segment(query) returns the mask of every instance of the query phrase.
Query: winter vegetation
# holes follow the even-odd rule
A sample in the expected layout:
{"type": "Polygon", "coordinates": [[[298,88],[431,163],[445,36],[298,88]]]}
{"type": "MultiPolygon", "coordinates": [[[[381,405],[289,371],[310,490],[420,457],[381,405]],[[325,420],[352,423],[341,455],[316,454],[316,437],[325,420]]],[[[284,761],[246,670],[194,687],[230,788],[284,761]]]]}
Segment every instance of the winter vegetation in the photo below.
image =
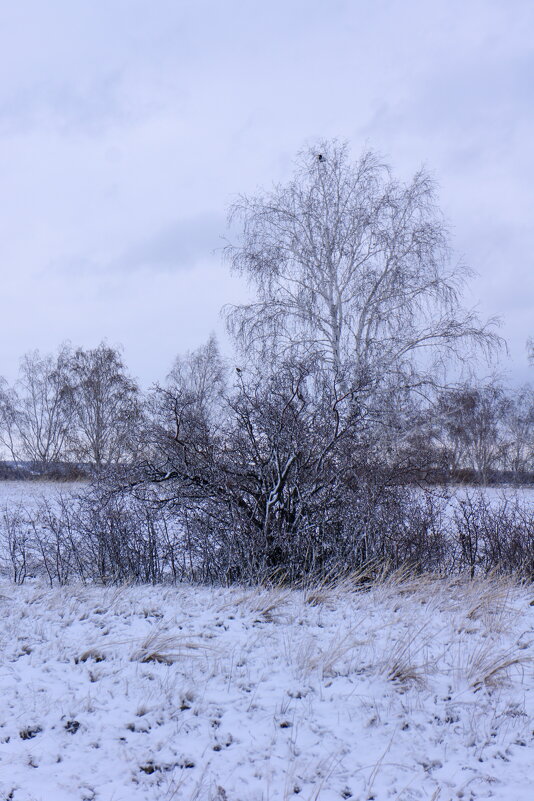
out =
{"type": "Polygon", "coordinates": [[[51,583],[77,579],[157,581],[169,578],[208,582],[263,581],[275,574],[289,582],[350,572],[365,565],[447,573],[493,571],[532,576],[533,513],[514,499],[497,507],[474,495],[445,517],[437,488],[452,483],[529,483],[534,475],[534,395],[530,386],[513,393],[495,381],[476,381],[476,368],[483,360],[492,370],[501,345],[494,321],[485,322],[463,305],[462,291],[470,272],[451,256],[447,227],[437,205],[435,187],[423,169],[404,183],[370,151],[354,161],[346,145],[327,141],[298,155],[292,180],[256,195],[239,197],[229,212],[235,239],[224,251],[231,268],[249,280],[252,302],[223,310],[236,348],[233,358],[223,358],[214,336],[195,351],[177,358],[164,382],[143,393],[128,372],[119,350],[104,343],[91,350],[62,345],[56,355],[25,354],[14,386],[3,381],[0,396],[0,435],[13,475],[92,475],[94,484],[78,503],[40,509],[36,516],[6,511],[3,534],[17,582],[37,562],[51,583]]]}
{"type": "Polygon", "coordinates": [[[534,482],[534,394],[530,385],[514,392],[498,381],[478,378],[480,364],[493,371],[501,343],[495,325],[463,305],[462,291],[470,272],[454,260],[433,184],[424,170],[403,183],[371,151],[354,160],[346,145],[328,141],[299,155],[291,181],[237,200],[229,214],[236,239],[225,251],[229,265],[250,282],[251,302],[223,310],[235,350],[223,358],[214,336],[192,353],[178,356],[164,381],[144,392],[126,369],[120,349],[103,342],[92,350],[63,344],[56,354],[26,353],[16,382],[0,384],[0,430],[5,478],[85,478],[82,483],[4,503],[0,521],[0,568],[3,578],[4,718],[0,718],[0,759],[10,768],[0,787],[10,801],[50,799],[207,799],[221,801],[284,799],[525,799],[529,796],[529,748],[533,745],[532,580],[534,573],[534,504],[525,487],[534,482]],[[486,487],[516,484],[501,496],[486,487]]]}
{"type": "Polygon", "coordinates": [[[454,491],[374,487],[366,487],[366,495],[355,496],[350,514],[356,528],[352,538],[347,532],[323,529],[323,539],[318,542],[315,528],[299,532],[299,550],[291,540],[266,543],[259,533],[252,533],[243,523],[230,529],[202,527],[199,521],[181,512],[162,495],[110,490],[106,481],[102,486],[37,484],[31,493],[24,483],[12,482],[12,491],[2,495],[0,507],[0,571],[17,585],[41,579],[50,587],[81,581],[86,584],[163,583],[268,584],[297,584],[351,575],[365,567],[367,577],[406,569],[412,576],[429,572],[440,575],[482,577],[500,574],[531,581],[534,571],[534,492],[530,489],[505,490],[461,489],[454,491]]]}
{"type": "MultiPolygon", "coordinates": [[[[0,438],[5,454],[11,458],[13,477],[24,477],[25,472],[20,463],[30,468],[27,473],[47,476],[84,474],[89,467],[98,472],[103,468],[134,457],[139,449],[142,402],[138,385],[127,373],[119,350],[103,343],[93,350],[75,349],[64,344],[55,355],[42,355],[38,350],[25,355],[21,361],[18,381],[11,388],[3,378],[0,387],[0,438]]],[[[9,476],[9,465],[5,467],[9,476]]]]}
{"type": "Polygon", "coordinates": [[[502,579],[405,579],[401,575],[370,582],[361,574],[348,581],[289,589],[283,586],[263,588],[83,586],[79,584],[47,591],[32,585],[2,587],[2,711],[0,715],[0,797],[16,801],[133,800],[227,801],[384,799],[482,799],[528,801],[532,794],[532,721],[534,716],[532,590],[502,579]]]}

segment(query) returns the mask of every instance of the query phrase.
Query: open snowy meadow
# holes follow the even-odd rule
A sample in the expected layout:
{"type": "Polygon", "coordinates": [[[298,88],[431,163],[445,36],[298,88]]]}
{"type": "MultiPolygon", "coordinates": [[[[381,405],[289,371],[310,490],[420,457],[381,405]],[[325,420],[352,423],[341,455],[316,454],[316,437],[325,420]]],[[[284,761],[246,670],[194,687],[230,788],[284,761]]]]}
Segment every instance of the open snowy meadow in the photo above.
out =
{"type": "Polygon", "coordinates": [[[353,583],[298,590],[178,586],[68,587],[51,589],[39,584],[1,586],[0,798],[12,801],[190,801],[366,800],[531,799],[534,762],[534,612],[532,587],[520,587],[501,580],[401,580],[397,577],[363,590],[353,583]]]}
{"type": "MultiPolygon", "coordinates": [[[[534,589],[505,579],[424,578],[393,577],[369,586],[357,579],[299,589],[147,585],[108,587],[74,584],[54,588],[31,576],[21,587],[11,583],[7,570],[0,588],[0,801],[253,801],[416,800],[490,799],[531,801],[534,764],[534,589]]],[[[83,483],[5,482],[0,485],[2,507],[36,509],[40,499],[83,491],[83,483]]],[[[530,502],[534,495],[529,489],[519,491],[530,502]]],[[[497,500],[504,491],[490,490],[497,500]]]]}

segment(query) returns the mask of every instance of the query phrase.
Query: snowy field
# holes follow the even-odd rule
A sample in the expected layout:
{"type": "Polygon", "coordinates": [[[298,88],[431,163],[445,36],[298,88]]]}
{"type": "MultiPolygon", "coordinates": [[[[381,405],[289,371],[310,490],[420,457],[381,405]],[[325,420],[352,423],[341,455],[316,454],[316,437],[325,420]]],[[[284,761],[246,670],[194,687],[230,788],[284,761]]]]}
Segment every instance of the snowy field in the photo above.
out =
{"type": "MultiPolygon", "coordinates": [[[[110,588],[73,586],[53,589],[32,581],[20,587],[7,582],[0,587],[0,801],[302,801],[382,801],[531,800],[534,769],[534,604],[534,589],[500,581],[419,580],[413,583],[391,579],[364,592],[349,585],[300,591],[148,586],[110,588]]],[[[0,507],[24,504],[29,511],[39,499],[83,491],[84,483],[0,482],[0,507]]],[[[484,489],[497,502],[513,490],[484,489]]],[[[517,494],[534,506],[534,490],[521,488],[517,494]]]]}
{"type": "Polygon", "coordinates": [[[498,799],[502,801],[531,801],[534,768],[534,591],[498,581],[401,583],[391,580],[363,593],[350,586],[303,591],[177,587],[70,587],[51,590],[39,585],[1,586],[0,798],[12,801],[261,801],[412,800],[498,799]]]}
{"type": "Polygon", "coordinates": [[[76,494],[82,492],[88,486],[88,482],[81,481],[69,482],[39,481],[0,481],[0,509],[12,507],[22,503],[29,510],[41,500],[50,500],[56,497],[60,494],[76,494]]]}
{"type": "MultiPolygon", "coordinates": [[[[9,506],[23,504],[29,509],[41,499],[52,499],[59,494],[77,494],[83,492],[88,485],[85,481],[62,482],[46,481],[0,481],[0,509],[9,506]]],[[[534,487],[489,487],[481,488],[460,486],[462,487],[433,488],[433,492],[439,495],[443,494],[450,495],[452,504],[456,500],[465,497],[466,493],[473,494],[481,492],[497,504],[505,498],[517,497],[521,501],[531,505],[534,512],[534,487]]]]}

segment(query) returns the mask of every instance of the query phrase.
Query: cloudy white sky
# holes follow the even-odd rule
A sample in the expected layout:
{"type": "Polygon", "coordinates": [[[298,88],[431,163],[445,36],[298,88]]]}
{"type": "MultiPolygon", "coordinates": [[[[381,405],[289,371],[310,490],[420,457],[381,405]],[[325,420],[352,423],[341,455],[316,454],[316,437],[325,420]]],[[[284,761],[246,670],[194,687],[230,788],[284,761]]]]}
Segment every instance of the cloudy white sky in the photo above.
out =
{"type": "Polygon", "coordinates": [[[478,273],[467,300],[486,316],[501,315],[512,356],[501,365],[515,383],[530,378],[524,343],[534,332],[534,2],[530,0],[283,0],[195,0],[0,0],[0,241],[2,294],[0,373],[13,380],[20,355],[30,349],[54,350],[62,340],[89,347],[103,339],[123,345],[130,370],[147,384],[164,376],[177,352],[196,347],[212,330],[221,331],[220,305],[245,297],[243,288],[220,260],[227,205],[236,195],[289,177],[295,152],[320,137],[347,138],[356,156],[364,147],[376,148],[402,177],[424,163],[439,182],[441,204],[452,226],[456,253],[478,273]]]}

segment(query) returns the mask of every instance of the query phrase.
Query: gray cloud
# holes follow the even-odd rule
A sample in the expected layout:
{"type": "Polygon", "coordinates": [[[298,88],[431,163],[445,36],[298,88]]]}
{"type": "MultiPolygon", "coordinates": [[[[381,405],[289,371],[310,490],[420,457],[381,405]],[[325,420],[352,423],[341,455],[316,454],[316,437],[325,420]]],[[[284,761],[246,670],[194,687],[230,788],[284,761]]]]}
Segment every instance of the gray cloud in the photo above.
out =
{"type": "Polygon", "coordinates": [[[378,149],[401,176],[408,176],[424,161],[441,185],[441,202],[453,228],[455,248],[479,274],[468,295],[488,315],[502,314],[514,359],[510,367],[517,382],[529,377],[523,342],[534,333],[534,246],[531,215],[534,204],[534,43],[534,6],[530,0],[472,0],[413,0],[339,1],[295,0],[257,4],[242,0],[159,0],[97,0],[92,3],[29,0],[4,9],[0,37],[4,69],[0,82],[0,263],[3,268],[4,308],[0,330],[4,344],[3,373],[13,370],[21,353],[37,345],[52,349],[64,338],[75,342],[122,341],[139,375],[149,381],[165,373],[177,350],[195,347],[217,324],[217,307],[246,291],[219,263],[226,208],[234,196],[289,177],[295,152],[317,136],[348,138],[356,155],[365,145],[378,149]]]}
{"type": "Polygon", "coordinates": [[[222,215],[206,214],[194,218],[177,220],[160,229],[146,238],[132,245],[118,260],[116,265],[125,270],[148,267],[160,270],[191,269],[201,261],[206,262],[219,254],[224,245],[225,219],[222,215]]]}
{"type": "Polygon", "coordinates": [[[119,73],[110,73],[93,81],[88,85],[82,86],[66,82],[48,83],[44,81],[28,86],[9,95],[4,95],[0,102],[0,132],[10,134],[19,134],[38,129],[56,129],[65,133],[79,131],[96,134],[109,124],[125,123],[131,120],[131,114],[121,98],[121,82],[119,73]]]}

